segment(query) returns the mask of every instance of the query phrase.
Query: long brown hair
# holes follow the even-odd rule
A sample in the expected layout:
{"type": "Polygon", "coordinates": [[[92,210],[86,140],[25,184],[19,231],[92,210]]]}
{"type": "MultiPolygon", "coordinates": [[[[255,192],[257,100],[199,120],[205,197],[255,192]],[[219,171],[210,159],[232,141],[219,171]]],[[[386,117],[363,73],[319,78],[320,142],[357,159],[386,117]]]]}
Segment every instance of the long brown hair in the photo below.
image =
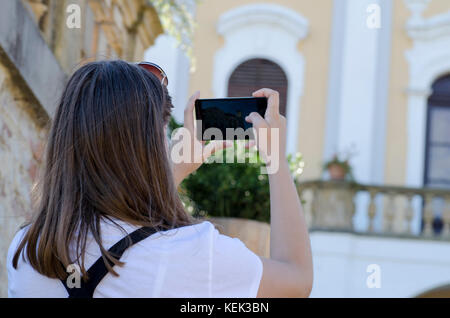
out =
{"type": "Polygon", "coordinates": [[[102,218],[115,218],[134,225],[155,227],[161,231],[197,223],[184,209],[174,183],[166,143],[165,127],[169,121],[172,104],[166,89],[153,74],[133,64],[122,61],[91,62],[78,69],[70,79],[63,93],[51,127],[38,194],[37,210],[13,258],[13,265],[16,269],[21,253],[39,273],[51,278],[64,279],[68,275],[65,270],[69,264],[78,263],[85,278],[84,256],[87,235],[90,231],[101,250],[103,258],[110,272],[117,275],[106,260],[110,260],[115,264],[123,264],[114,259],[102,245],[100,222],[102,218]],[[70,258],[69,245],[76,240],[76,259],[70,258]]]}

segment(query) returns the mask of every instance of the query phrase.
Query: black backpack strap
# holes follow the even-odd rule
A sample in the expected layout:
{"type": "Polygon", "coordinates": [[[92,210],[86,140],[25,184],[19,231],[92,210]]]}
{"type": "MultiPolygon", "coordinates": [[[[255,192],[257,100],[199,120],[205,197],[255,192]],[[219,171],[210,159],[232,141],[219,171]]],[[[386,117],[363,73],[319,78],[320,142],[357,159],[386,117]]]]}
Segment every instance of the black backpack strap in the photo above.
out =
{"type": "MultiPolygon", "coordinates": [[[[102,257],[101,257],[88,269],[87,273],[89,278],[86,282],[81,278],[81,288],[71,288],[67,286],[67,280],[61,280],[61,281],[69,294],[69,298],[92,298],[96,287],[108,272],[108,270],[102,257]]],[[[119,261],[126,249],[153,234],[157,231],[155,228],[147,227],[142,227],[129,234],[116,243],[108,250],[113,257],[119,261]]],[[[115,264],[106,258],[112,268],[115,264]]]]}

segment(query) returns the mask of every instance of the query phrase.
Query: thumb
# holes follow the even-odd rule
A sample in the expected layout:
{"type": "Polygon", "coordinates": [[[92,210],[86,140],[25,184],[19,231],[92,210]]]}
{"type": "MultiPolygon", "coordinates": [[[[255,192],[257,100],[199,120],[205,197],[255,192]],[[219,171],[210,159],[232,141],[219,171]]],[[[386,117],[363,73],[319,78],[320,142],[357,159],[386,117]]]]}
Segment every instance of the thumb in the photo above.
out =
{"type": "Polygon", "coordinates": [[[259,128],[268,127],[268,125],[264,118],[258,113],[256,112],[251,112],[245,119],[246,121],[253,124],[253,127],[257,129],[259,128]]]}

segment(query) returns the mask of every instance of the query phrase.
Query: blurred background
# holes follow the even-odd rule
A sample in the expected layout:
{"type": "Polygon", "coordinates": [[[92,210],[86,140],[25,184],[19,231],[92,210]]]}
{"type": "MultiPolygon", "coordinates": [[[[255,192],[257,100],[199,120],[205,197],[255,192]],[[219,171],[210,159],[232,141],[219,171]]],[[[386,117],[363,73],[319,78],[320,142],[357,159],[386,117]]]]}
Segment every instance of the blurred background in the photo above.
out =
{"type": "MultiPolygon", "coordinates": [[[[290,166],[303,202],[312,241],[315,275],[312,297],[450,297],[450,2],[446,0],[279,0],[273,1],[231,0],[0,0],[0,296],[6,297],[7,281],[5,262],[7,248],[17,229],[31,214],[31,190],[40,166],[48,127],[63,87],[74,70],[85,62],[102,59],[147,60],[161,65],[169,76],[169,90],[175,105],[171,129],[182,123],[184,105],[191,93],[199,89],[202,97],[248,96],[258,88],[269,87],[280,91],[280,110],[288,119],[287,141],[290,166]]],[[[269,256],[270,221],[267,177],[259,172],[260,163],[254,164],[213,164],[204,166],[181,185],[180,192],[187,210],[197,215],[210,217],[223,233],[240,238],[257,254],[269,256]]]]}

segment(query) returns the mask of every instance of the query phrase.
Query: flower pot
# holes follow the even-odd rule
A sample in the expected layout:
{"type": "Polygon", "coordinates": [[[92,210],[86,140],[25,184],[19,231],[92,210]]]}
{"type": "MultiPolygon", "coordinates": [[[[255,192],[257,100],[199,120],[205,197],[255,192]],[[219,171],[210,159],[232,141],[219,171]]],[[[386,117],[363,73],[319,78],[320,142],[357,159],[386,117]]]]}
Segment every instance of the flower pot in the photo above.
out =
{"type": "Polygon", "coordinates": [[[346,175],[346,172],[343,166],[338,164],[332,164],[328,167],[328,171],[332,180],[344,180],[346,175]]]}
{"type": "Polygon", "coordinates": [[[264,222],[246,219],[225,217],[208,217],[207,219],[215,226],[220,233],[231,237],[240,239],[246,246],[256,254],[265,257],[270,257],[270,225],[264,222]]]}

